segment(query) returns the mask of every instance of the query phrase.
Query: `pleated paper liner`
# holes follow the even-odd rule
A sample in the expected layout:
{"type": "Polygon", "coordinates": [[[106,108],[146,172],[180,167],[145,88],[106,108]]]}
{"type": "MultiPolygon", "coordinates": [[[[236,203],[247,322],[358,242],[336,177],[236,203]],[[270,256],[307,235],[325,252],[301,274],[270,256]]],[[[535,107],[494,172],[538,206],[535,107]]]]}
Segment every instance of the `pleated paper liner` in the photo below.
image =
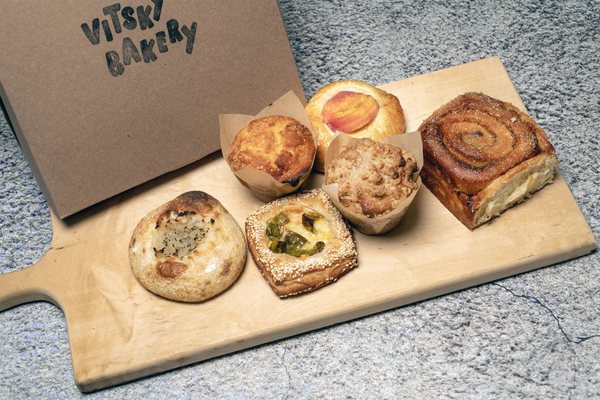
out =
{"type": "MultiPolygon", "coordinates": [[[[338,184],[324,184],[323,188],[329,196],[334,204],[356,229],[362,233],[369,235],[378,235],[386,233],[398,226],[416,195],[422,184],[420,175],[417,180],[418,187],[393,210],[380,216],[371,218],[367,216],[353,212],[342,204],[338,195],[338,184]]],[[[418,130],[414,132],[383,138],[377,142],[386,143],[401,148],[411,153],[415,158],[420,172],[423,165],[423,156],[421,136],[418,130]]],[[[333,159],[339,155],[343,150],[354,142],[361,139],[351,137],[340,132],[331,143],[326,154],[325,161],[325,182],[327,182],[327,171],[329,166],[333,159]]]]}
{"type": "MultiPolygon", "coordinates": [[[[292,90],[266,107],[255,116],[239,114],[223,114],[219,115],[221,147],[224,159],[227,161],[231,150],[231,146],[237,133],[248,125],[252,120],[267,116],[282,115],[294,118],[309,129],[312,134],[316,149],[318,136],[314,131],[306,114],[302,103],[292,90]]],[[[263,201],[267,202],[299,190],[305,183],[312,169],[312,163],[311,168],[306,173],[295,185],[279,182],[266,172],[250,167],[245,167],[236,171],[229,166],[241,183],[252,191],[254,195],[263,201]]]]}

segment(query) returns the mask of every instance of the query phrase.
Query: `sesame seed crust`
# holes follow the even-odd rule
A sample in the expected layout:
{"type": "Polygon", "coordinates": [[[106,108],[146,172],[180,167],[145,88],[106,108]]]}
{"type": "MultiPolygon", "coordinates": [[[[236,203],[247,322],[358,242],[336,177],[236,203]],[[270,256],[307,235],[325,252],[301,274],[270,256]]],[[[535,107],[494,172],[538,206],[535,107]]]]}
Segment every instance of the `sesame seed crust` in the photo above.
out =
{"type": "Polygon", "coordinates": [[[261,207],[249,216],[246,221],[246,235],[251,254],[260,271],[275,293],[281,297],[285,297],[311,291],[319,288],[335,281],[342,275],[358,265],[357,253],[351,230],[340,213],[323,190],[317,189],[278,199],[261,207]],[[326,241],[326,245],[322,252],[309,256],[294,257],[287,254],[272,252],[268,247],[268,239],[266,235],[267,222],[279,213],[293,209],[297,210],[299,205],[316,211],[323,215],[330,226],[332,231],[332,237],[326,241]]]}

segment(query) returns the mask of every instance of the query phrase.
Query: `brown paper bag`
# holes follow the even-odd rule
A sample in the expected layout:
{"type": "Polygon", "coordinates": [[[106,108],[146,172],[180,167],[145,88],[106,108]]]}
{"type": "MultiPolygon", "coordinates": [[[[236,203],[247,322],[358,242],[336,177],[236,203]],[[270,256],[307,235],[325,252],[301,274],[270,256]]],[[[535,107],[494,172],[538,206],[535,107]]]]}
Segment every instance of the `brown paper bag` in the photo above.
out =
{"type": "MultiPolygon", "coordinates": [[[[290,91],[259,112],[256,116],[235,114],[219,114],[220,136],[223,157],[228,161],[231,145],[237,133],[244,128],[254,119],[272,115],[284,115],[294,118],[310,130],[316,147],[318,137],[311,125],[302,103],[292,90],[290,91]]],[[[294,185],[279,182],[266,172],[250,167],[246,167],[236,171],[232,170],[236,177],[260,199],[267,202],[297,191],[304,185],[312,169],[312,164],[311,169],[294,185]]]]}
{"type": "MultiPolygon", "coordinates": [[[[378,217],[372,218],[352,212],[341,204],[338,195],[338,184],[324,184],[323,188],[340,211],[351,223],[358,231],[368,235],[378,235],[386,233],[398,226],[421,186],[421,179],[419,175],[417,182],[418,188],[412,192],[410,196],[399,204],[400,205],[390,212],[378,217]]],[[[419,131],[388,137],[380,140],[381,143],[387,143],[403,149],[409,151],[415,158],[420,171],[423,165],[423,155],[421,137],[419,131]]],[[[354,141],[359,140],[344,134],[338,134],[331,143],[328,149],[325,160],[325,171],[336,156],[354,141]]],[[[327,180],[327,172],[325,178],[325,183],[327,180]]]]}
{"type": "Polygon", "coordinates": [[[119,193],[194,162],[219,149],[218,114],[231,112],[256,113],[266,103],[292,89],[302,98],[303,92],[277,1],[166,0],[162,1],[39,1],[1,0],[0,8],[0,92],[7,114],[34,174],[54,211],[61,219],[119,193]]]}

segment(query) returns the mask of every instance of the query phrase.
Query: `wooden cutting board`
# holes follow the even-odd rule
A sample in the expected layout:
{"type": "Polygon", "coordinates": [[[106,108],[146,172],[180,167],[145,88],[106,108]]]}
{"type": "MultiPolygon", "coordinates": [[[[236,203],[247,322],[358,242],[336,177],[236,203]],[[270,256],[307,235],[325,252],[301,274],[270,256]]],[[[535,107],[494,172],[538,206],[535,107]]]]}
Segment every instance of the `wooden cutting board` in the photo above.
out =
{"type": "MultiPolygon", "coordinates": [[[[41,299],[51,301],[63,310],[67,321],[75,380],[82,391],[90,391],[314,329],[541,267],[592,252],[595,247],[594,237],[563,179],[558,175],[555,181],[528,201],[510,210],[494,221],[471,232],[456,220],[425,187],[420,191],[400,227],[385,236],[371,237],[355,233],[360,266],[343,277],[336,283],[310,294],[283,300],[275,296],[250,258],[239,280],[225,293],[202,304],[182,304],[159,298],[141,287],[132,274],[128,262],[128,245],[133,228],[148,211],[186,191],[203,190],[220,200],[243,227],[247,215],[261,204],[237,181],[220,155],[214,155],[189,167],[149,183],[93,208],[64,223],[52,215],[54,236],[48,253],[35,266],[0,276],[0,310],[22,303],[41,299]]],[[[399,98],[406,114],[408,131],[412,131],[439,106],[467,91],[480,91],[525,109],[499,58],[490,58],[388,84],[382,87],[399,98]]],[[[319,186],[322,176],[314,176],[308,186],[319,186]]]]}

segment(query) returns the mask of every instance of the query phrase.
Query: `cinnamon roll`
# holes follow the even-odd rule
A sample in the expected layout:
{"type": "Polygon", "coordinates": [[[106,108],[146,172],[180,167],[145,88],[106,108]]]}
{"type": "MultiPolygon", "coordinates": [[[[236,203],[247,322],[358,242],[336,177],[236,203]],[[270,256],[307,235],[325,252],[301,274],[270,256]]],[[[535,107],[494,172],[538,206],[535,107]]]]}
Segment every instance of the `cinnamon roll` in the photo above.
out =
{"type": "Polygon", "coordinates": [[[424,165],[421,174],[425,186],[469,229],[473,229],[527,198],[553,180],[557,164],[555,151],[546,134],[530,117],[512,105],[479,93],[466,93],[456,98],[436,111],[422,123],[419,129],[423,139],[424,165]]]}

